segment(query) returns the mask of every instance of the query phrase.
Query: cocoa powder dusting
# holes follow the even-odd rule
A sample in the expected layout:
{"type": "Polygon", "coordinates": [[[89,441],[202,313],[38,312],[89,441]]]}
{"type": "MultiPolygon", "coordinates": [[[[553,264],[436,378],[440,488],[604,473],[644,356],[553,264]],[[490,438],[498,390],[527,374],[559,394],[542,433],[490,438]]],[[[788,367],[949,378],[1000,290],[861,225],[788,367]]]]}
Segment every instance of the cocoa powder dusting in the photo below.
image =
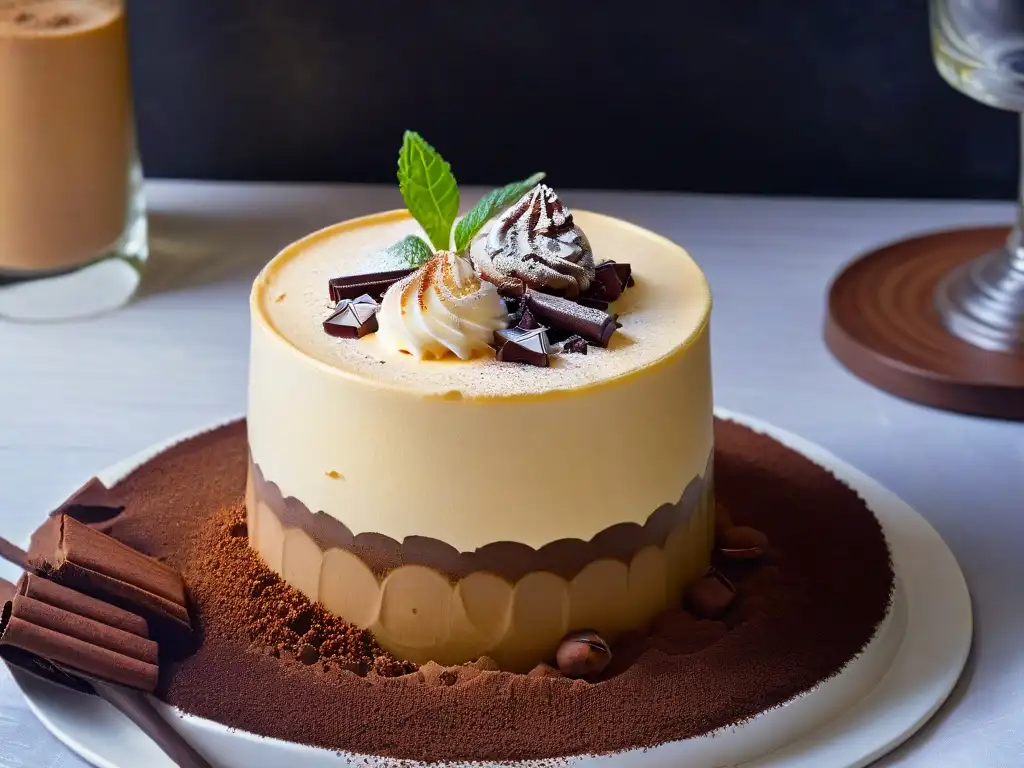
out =
{"type": "Polygon", "coordinates": [[[313,603],[267,568],[248,544],[244,502],[240,501],[219,511],[206,523],[201,542],[185,574],[194,600],[200,606],[212,603],[218,607],[218,617],[230,626],[243,629],[253,648],[271,656],[292,658],[307,666],[320,662],[324,670],[333,666],[362,675],[369,673],[390,677],[416,672],[417,665],[395,659],[380,647],[370,632],[356,628],[329,613],[318,603],[313,603]]]}
{"type": "Polygon", "coordinates": [[[192,656],[164,665],[158,696],[187,712],[256,733],[337,750],[428,762],[546,760],[577,754],[617,752],[695,736],[751,718],[834,675],[867,644],[887,612],[895,579],[879,524],[855,493],[817,466],[769,438],[732,423],[716,422],[715,492],[736,525],[750,525],[766,533],[771,547],[757,562],[716,559],[715,564],[737,589],[737,599],[719,620],[698,619],[680,608],[661,615],[647,632],[630,632],[614,646],[612,662],[598,683],[569,680],[546,664],[525,675],[500,672],[489,658],[449,669],[430,662],[418,669],[384,654],[370,634],[348,626],[279,581],[246,546],[242,503],[247,457],[244,421],[194,438],[150,461],[118,486],[128,506],[111,531],[116,537],[183,570],[194,602],[201,646],[192,656]]]}

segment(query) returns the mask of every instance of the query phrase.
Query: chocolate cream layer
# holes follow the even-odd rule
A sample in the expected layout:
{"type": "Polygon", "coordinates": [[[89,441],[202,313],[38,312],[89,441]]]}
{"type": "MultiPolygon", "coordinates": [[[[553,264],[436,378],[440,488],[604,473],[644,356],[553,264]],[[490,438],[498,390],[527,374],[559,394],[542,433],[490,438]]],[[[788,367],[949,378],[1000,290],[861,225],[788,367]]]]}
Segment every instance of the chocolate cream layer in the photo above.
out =
{"type": "Polygon", "coordinates": [[[371,630],[381,646],[396,657],[418,662],[461,663],[488,654],[504,670],[527,671],[552,655],[563,637],[572,630],[593,629],[612,639],[645,625],[669,606],[680,603],[684,589],[707,569],[714,533],[714,509],[711,462],[687,484],[677,503],[661,505],[642,524],[616,524],[587,540],[563,539],[535,548],[516,542],[494,542],[467,553],[435,538],[411,535],[401,542],[378,533],[353,534],[342,522],[283,494],[250,459],[246,499],[249,542],[268,567],[307,597],[359,628],[371,630]]]}
{"type": "Polygon", "coordinates": [[[604,559],[628,563],[645,547],[663,547],[670,533],[688,523],[712,481],[713,461],[710,455],[705,472],[689,481],[677,503],[663,504],[651,513],[644,524],[621,523],[602,530],[588,541],[567,538],[554,541],[537,549],[522,543],[507,541],[493,542],[470,552],[462,552],[446,542],[427,536],[409,536],[400,542],[384,534],[373,532],[353,534],[342,521],[321,511],[313,512],[300,500],[292,496],[284,497],[276,483],[265,478],[258,464],[250,459],[249,470],[255,501],[265,503],[284,530],[296,529],[304,531],[321,550],[340,549],[354,554],[374,573],[381,577],[404,565],[419,565],[434,569],[455,582],[475,572],[488,572],[514,583],[530,572],[548,571],[570,581],[590,563],[604,559]]]}

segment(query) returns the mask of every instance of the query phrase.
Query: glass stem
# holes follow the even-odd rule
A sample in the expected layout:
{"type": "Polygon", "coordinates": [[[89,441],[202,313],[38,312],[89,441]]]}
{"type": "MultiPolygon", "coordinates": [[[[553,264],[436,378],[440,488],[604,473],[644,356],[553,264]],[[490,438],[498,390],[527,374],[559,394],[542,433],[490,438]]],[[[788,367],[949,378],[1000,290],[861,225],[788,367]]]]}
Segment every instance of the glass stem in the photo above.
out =
{"type": "Polygon", "coordinates": [[[953,271],[938,286],[935,299],[936,307],[946,328],[961,339],[986,350],[1024,355],[1024,113],[1021,118],[1021,147],[1020,178],[1016,220],[1003,247],[985,254],[953,271]]]}

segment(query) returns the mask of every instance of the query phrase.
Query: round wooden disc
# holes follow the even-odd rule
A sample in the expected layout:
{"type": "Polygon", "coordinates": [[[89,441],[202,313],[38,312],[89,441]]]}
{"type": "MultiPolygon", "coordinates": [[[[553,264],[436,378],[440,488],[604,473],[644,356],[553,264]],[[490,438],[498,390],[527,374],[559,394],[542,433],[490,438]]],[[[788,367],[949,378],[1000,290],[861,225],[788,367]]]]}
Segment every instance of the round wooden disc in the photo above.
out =
{"type": "Polygon", "coordinates": [[[1004,243],[1008,229],[1002,226],[945,231],[900,241],[875,250],[850,264],[835,279],[830,288],[824,340],[836,358],[853,373],[874,386],[906,399],[941,409],[990,417],[1024,420],[1024,355],[981,350],[953,336],[943,326],[933,303],[937,283],[954,268],[1004,243]]]}

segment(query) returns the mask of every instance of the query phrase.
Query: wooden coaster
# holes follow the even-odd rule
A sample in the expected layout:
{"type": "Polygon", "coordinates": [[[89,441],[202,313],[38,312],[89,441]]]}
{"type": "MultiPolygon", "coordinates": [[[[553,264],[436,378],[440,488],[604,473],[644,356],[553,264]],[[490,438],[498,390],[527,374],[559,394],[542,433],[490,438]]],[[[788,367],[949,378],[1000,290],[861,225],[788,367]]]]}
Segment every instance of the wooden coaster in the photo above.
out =
{"type": "Polygon", "coordinates": [[[1004,243],[1009,229],[1003,226],[945,231],[900,241],[875,250],[847,266],[835,279],[830,288],[824,340],[836,358],[854,374],[873,385],[899,397],[944,410],[997,418],[1024,420],[1024,356],[981,350],[953,336],[943,326],[933,303],[937,283],[954,268],[1004,243]]]}

